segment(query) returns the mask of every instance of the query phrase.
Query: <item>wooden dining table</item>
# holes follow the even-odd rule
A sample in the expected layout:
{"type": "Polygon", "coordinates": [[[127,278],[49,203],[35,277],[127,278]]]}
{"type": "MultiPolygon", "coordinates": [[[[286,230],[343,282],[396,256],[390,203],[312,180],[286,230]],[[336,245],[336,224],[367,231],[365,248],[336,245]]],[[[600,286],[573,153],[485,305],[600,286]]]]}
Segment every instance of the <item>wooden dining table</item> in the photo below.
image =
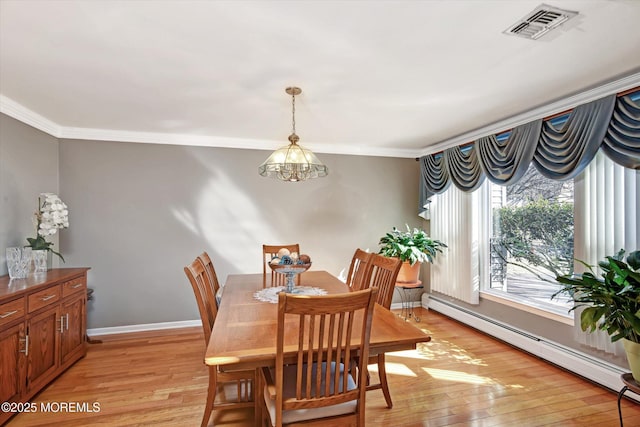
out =
{"type": "MultiPolygon", "coordinates": [[[[257,300],[253,295],[264,287],[263,274],[236,274],[228,276],[223,290],[218,312],[206,351],[205,364],[223,366],[227,369],[249,369],[275,365],[276,353],[277,313],[278,304],[257,300]]],[[[429,335],[377,303],[374,309],[370,337],[370,355],[395,351],[415,349],[418,343],[431,341],[429,335]]],[[[330,294],[350,292],[349,287],[337,278],[326,271],[312,271],[302,273],[300,286],[320,288],[330,294]]],[[[293,354],[296,347],[292,345],[297,338],[297,329],[295,325],[290,325],[290,334],[285,335],[285,347],[290,346],[293,354]]]]}
{"type": "MultiPolygon", "coordinates": [[[[262,274],[237,274],[228,276],[222,294],[217,314],[205,355],[206,365],[221,366],[228,370],[239,369],[257,369],[275,366],[276,352],[277,318],[278,304],[255,299],[256,292],[267,288],[262,274]]],[[[370,336],[370,355],[394,351],[415,349],[418,343],[430,341],[430,336],[377,303],[374,308],[370,336]]],[[[300,286],[323,289],[328,294],[345,293],[351,291],[347,285],[326,271],[307,271],[301,274],[300,286]]],[[[294,323],[285,324],[284,346],[285,350],[285,363],[289,363],[287,353],[288,347],[292,357],[289,362],[295,363],[294,355],[297,348],[294,344],[298,334],[298,325],[294,323]]],[[[262,417],[260,401],[255,400],[255,427],[260,426],[262,417]]],[[[358,323],[361,319],[356,318],[354,327],[359,328],[358,323]]]]}

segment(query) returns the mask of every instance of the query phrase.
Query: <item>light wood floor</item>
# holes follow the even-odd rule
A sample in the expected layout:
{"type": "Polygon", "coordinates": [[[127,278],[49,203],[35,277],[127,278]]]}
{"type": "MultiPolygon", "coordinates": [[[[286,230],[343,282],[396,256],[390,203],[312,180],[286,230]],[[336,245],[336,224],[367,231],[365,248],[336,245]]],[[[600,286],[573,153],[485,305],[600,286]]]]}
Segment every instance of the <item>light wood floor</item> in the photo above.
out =
{"type": "MultiPolygon", "coordinates": [[[[615,392],[597,386],[451,320],[435,312],[423,310],[420,314],[422,322],[416,324],[432,335],[432,342],[420,346],[417,351],[388,354],[388,376],[394,404],[393,410],[386,409],[380,390],[368,392],[366,405],[368,426],[619,426],[615,392]]],[[[204,346],[199,327],[179,330],[102,337],[103,344],[91,344],[87,355],[31,401],[38,405],[42,402],[65,402],[98,403],[101,411],[89,413],[24,413],[14,417],[7,425],[11,427],[55,425],[68,426],[199,426],[206,396],[207,370],[202,361],[204,346]]],[[[253,409],[214,413],[209,425],[235,426],[252,426],[253,409]]],[[[624,399],[621,405],[626,426],[640,426],[640,405],[624,399]]]]}

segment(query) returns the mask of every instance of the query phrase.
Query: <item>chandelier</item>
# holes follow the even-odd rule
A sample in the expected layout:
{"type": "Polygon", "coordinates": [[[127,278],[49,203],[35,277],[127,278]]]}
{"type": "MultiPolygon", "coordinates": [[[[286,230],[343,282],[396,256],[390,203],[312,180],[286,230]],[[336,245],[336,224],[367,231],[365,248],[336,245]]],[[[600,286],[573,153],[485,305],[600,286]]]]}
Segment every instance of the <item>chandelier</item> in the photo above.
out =
{"type": "Polygon", "coordinates": [[[301,94],[301,89],[297,87],[288,87],[285,92],[292,96],[292,132],[288,139],[291,144],[279,148],[270,155],[259,167],[260,176],[276,178],[283,181],[293,182],[302,181],[307,179],[327,176],[328,172],[327,167],[320,162],[313,152],[298,145],[299,138],[295,129],[295,96],[301,94]]]}

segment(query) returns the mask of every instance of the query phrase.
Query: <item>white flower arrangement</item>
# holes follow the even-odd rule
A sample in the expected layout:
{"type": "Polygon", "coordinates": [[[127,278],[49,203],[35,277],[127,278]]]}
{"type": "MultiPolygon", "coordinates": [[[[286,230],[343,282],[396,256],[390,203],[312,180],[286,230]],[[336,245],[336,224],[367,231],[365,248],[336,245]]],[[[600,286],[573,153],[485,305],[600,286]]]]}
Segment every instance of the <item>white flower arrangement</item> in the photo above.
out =
{"type": "Polygon", "coordinates": [[[34,220],[36,226],[37,234],[37,238],[27,238],[30,247],[34,250],[46,250],[58,255],[64,263],[64,257],[58,252],[54,251],[51,247],[54,243],[46,241],[45,237],[53,235],[60,229],[69,228],[69,212],[67,206],[56,194],[50,193],[41,193],[38,199],[38,209],[35,213],[34,220]]]}
{"type": "Polygon", "coordinates": [[[54,235],[58,229],[68,228],[69,222],[67,205],[56,195],[52,193],[41,193],[40,198],[45,198],[40,208],[39,215],[36,212],[36,217],[38,217],[38,235],[45,237],[47,236],[54,235]]]}

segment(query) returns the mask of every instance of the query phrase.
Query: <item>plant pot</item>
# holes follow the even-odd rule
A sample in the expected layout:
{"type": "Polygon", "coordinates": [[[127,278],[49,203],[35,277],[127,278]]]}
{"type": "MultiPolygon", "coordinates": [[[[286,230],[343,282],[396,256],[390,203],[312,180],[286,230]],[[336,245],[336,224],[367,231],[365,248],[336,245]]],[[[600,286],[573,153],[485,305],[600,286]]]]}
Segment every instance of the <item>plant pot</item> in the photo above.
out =
{"type": "Polygon", "coordinates": [[[622,339],[625,351],[630,368],[633,376],[636,381],[640,383],[640,343],[636,343],[632,341],[626,339],[622,339]]]}
{"type": "Polygon", "coordinates": [[[416,262],[413,266],[407,261],[403,262],[397,277],[396,281],[403,283],[416,283],[419,281],[419,277],[421,262],[416,262]]]}
{"type": "Polygon", "coordinates": [[[49,251],[45,250],[32,250],[33,267],[33,271],[35,274],[46,273],[48,269],[48,265],[49,251]]]}

